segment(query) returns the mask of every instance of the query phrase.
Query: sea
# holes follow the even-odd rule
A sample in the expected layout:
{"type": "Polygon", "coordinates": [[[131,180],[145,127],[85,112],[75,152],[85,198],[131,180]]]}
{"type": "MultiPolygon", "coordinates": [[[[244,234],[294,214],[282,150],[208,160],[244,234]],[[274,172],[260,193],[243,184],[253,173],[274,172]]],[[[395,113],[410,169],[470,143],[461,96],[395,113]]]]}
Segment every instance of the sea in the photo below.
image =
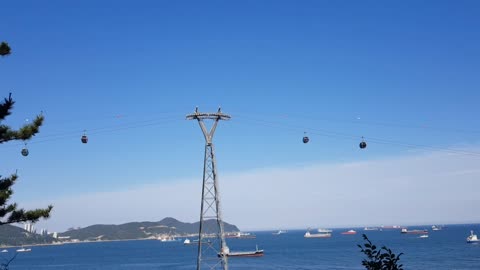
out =
{"type": "MultiPolygon", "coordinates": [[[[358,246],[365,243],[361,235],[365,233],[372,242],[379,247],[385,245],[396,254],[403,253],[399,262],[403,265],[403,269],[433,269],[437,270],[448,269],[480,269],[480,244],[467,244],[466,239],[472,229],[480,236],[480,224],[447,225],[438,231],[432,231],[430,226],[409,227],[409,229],[429,229],[429,238],[421,238],[417,235],[401,234],[399,228],[379,231],[365,231],[361,228],[333,229],[332,238],[303,238],[305,230],[290,230],[283,234],[275,235],[270,231],[250,232],[257,236],[253,239],[240,239],[228,238],[227,243],[231,251],[255,250],[256,246],[264,251],[264,257],[233,257],[228,259],[229,269],[237,270],[255,269],[270,270],[293,269],[311,270],[316,269],[365,269],[361,263],[365,257],[358,246]],[[357,235],[344,235],[340,233],[350,229],[356,229],[357,235]]],[[[141,270],[166,269],[179,270],[196,269],[197,249],[196,245],[183,245],[183,241],[163,242],[156,240],[133,240],[129,241],[95,242],[44,246],[31,246],[31,252],[18,253],[16,258],[9,265],[9,270],[88,270],[137,269],[141,270]]],[[[15,254],[16,248],[8,248],[8,252],[0,253],[3,264],[15,254]]]]}

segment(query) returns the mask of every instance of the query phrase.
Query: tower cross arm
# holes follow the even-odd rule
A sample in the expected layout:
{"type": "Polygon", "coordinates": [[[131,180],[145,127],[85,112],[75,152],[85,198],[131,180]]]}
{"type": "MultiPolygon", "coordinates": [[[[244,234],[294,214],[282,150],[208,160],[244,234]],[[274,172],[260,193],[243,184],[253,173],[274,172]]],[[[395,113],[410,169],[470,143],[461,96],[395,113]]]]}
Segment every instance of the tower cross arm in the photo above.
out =
{"type": "Polygon", "coordinates": [[[192,114],[188,114],[186,117],[187,120],[200,120],[204,119],[221,120],[229,120],[231,117],[232,116],[222,113],[220,107],[217,112],[213,113],[202,113],[198,111],[198,107],[194,110],[196,111],[192,114]]]}
{"type": "Polygon", "coordinates": [[[231,116],[223,113],[193,113],[195,114],[190,114],[186,116],[186,119],[189,120],[203,119],[207,119],[218,120],[216,119],[223,120],[228,120],[232,117],[231,116]]]}

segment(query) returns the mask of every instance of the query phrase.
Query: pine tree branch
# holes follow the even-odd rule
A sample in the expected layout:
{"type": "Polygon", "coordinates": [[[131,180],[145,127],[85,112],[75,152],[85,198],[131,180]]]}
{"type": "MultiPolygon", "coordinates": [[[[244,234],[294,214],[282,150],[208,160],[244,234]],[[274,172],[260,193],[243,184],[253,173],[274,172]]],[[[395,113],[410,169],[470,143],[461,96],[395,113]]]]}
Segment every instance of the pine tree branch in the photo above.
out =
{"type": "Polygon", "coordinates": [[[50,205],[47,208],[43,209],[38,209],[26,211],[23,209],[19,209],[12,212],[11,213],[7,221],[0,221],[0,225],[10,224],[14,223],[27,222],[27,221],[35,223],[36,222],[41,218],[48,218],[50,217],[50,213],[54,206],[50,205]]]}
{"type": "Polygon", "coordinates": [[[9,93],[9,97],[4,99],[4,102],[0,104],[0,121],[5,119],[5,117],[11,114],[11,109],[12,109],[15,102],[12,98],[11,95],[11,93],[9,93]]]}
{"type": "Polygon", "coordinates": [[[1,209],[0,207],[0,217],[2,218],[9,213],[15,211],[15,210],[17,206],[17,204],[10,204],[10,205],[2,207],[1,209]]]}
{"type": "Polygon", "coordinates": [[[27,221],[34,222],[38,221],[41,218],[48,218],[53,207],[51,205],[44,209],[27,210],[21,209],[17,209],[17,204],[15,203],[7,205],[7,203],[13,193],[12,187],[15,183],[18,177],[17,173],[10,176],[11,177],[0,178],[0,220],[7,216],[6,221],[0,221],[0,225],[7,224],[23,222],[27,221]]]}
{"type": "Polygon", "coordinates": [[[0,125],[0,144],[7,141],[14,136],[14,134],[10,127],[5,125],[0,125]]]}
{"type": "MultiPolygon", "coordinates": [[[[29,139],[39,132],[39,127],[43,124],[44,118],[42,114],[36,116],[36,117],[32,123],[24,125],[18,130],[12,130],[9,126],[5,125],[0,125],[0,144],[13,140],[27,140],[29,139]]],[[[8,98],[5,98],[3,103],[0,104],[0,121],[5,119],[9,115],[11,114],[11,110],[15,102],[12,97],[10,92],[8,98]]]]}
{"type": "Polygon", "coordinates": [[[0,126],[0,144],[13,140],[27,140],[29,139],[39,132],[39,128],[43,123],[44,119],[44,115],[38,115],[34,120],[32,123],[24,125],[18,130],[17,131],[9,129],[9,127],[5,126],[4,125],[0,126]]]}
{"type": "Polygon", "coordinates": [[[3,218],[6,214],[15,210],[16,206],[15,204],[6,206],[5,204],[7,203],[13,193],[12,187],[18,177],[16,174],[14,174],[7,178],[0,178],[0,206],[2,206],[2,208],[0,208],[0,218],[3,218]],[[2,211],[6,211],[5,213],[2,211]]]}
{"type": "Polygon", "coordinates": [[[15,140],[27,140],[29,139],[39,132],[40,127],[43,123],[44,119],[43,115],[38,115],[31,124],[27,124],[22,127],[17,131],[15,132],[14,137],[15,140]]]}
{"type": "MultiPolygon", "coordinates": [[[[0,225],[23,222],[36,222],[41,218],[49,218],[53,206],[49,204],[48,208],[31,210],[17,209],[17,203],[7,204],[7,203],[13,193],[12,187],[17,178],[16,174],[6,178],[0,178],[0,225]],[[2,220],[6,217],[6,220],[2,220]]],[[[41,114],[36,117],[32,123],[27,124],[16,130],[11,129],[8,125],[0,125],[0,144],[13,140],[27,140],[29,139],[39,132],[39,128],[42,126],[44,119],[43,115],[41,114]]],[[[6,97],[3,102],[0,103],[0,122],[10,115],[15,102],[10,92],[7,99],[6,97]]],[[[8,55],[12,52],[7,42],[0,42],[0,56],[8,55]]],[[[12,258],[8,263],[3,265],[7,269],[12,258]]]]}
{"type": "Polygon", "coordinates": [[[10,189],[13,185],[18,177],[16,174],[14,174],[7,178],[0,178],[0,191],[2,191],[10,189]]]}
{"type": "Polygon", "coordinates": [[[0,45],[0,56],[5,56],[11,54],[11,49],[7,42],[1,42],[0,45]]]}

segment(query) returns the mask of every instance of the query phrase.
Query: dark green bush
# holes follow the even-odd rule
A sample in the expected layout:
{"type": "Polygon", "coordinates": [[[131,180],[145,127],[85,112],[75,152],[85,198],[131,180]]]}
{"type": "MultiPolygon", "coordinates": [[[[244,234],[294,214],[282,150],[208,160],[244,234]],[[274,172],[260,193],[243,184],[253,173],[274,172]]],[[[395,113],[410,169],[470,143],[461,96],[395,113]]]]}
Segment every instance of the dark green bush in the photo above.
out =
{"type": "Polygon", "coordinates": [[[379,249],[371,242],[365,234],[363,234],[363,239],[367,242],[363,245],[358,245],[362,252],[368,257],[362,261],[362,265],[369,270],[403,270],[402,264],[398,264],[400,257],[404,253],[400,253],[398,256],[393,253],[392,250],[384,246],[379,249]]]}

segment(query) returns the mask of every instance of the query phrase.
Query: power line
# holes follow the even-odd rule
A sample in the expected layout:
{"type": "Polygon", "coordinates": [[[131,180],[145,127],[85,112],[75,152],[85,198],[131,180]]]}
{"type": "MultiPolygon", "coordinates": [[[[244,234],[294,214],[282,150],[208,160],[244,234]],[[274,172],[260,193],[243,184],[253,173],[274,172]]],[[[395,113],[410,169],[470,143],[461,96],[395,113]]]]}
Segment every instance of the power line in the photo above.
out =
{"type": "MultiPolygon", "coordinates": [[[[108,126],[96,128],[90,130],[86,130],[88,134],[91,135],[102,134],[107,133],[111,133],[123,130],[129,130],[129,129],[146,127],[160,125],[177,119],[181,119],[179,115],[178,117],[165,117],[158,119],[153,119],[142,121],[135,122],[121,125],[108,126]]],[[[81,131],[80,130],[76,131],[71,131],[57,134],[53,134],[40,137],[38,139],[28,142],[28,144],[34,144],[48,142],[63,140],[69,138],[73,138],[74,135],[78,136],[84,132],[85,130],[81,131]]],[[[22,143],[12,144],[9,146],[15,146],[24,145],[23,141],[22,143]]]]}
{"type": "MultiPolygon", "coordinates": [[[[461,129],[449,127],[443,127],[427,125],[411,124],[396,122],[373,121],[369,120],[362,119],[359,117],[355,120],[338,119],[319,117],[317,116],[313,117],[310,115],[286,114],[279,115],[273,116],[269,116],[268,118],[294,119],[298,121],[300,119],[304,120],[317,121],[323,121],[337,124],[342,123],[360,125],[373,126],[390,127],[406,129],[427,130],[455,133],[471,134],[476,135],[480,134],[480,130],[473,130],[461,129]]],[[[250,117],[250,115],[242,113],[238,114],[233,114],[234,115],[244,117],[250,117]]]]}
{"type": "MultiPolygon", "coordinates": [[[[331,138],[340,139],[358,140],[361,136],[331,131],[323,129],[314,128],[302,126],[288,125],[281,123],[269,121],[261,119],[257,119],[237,116],[241,121],[242,118],[248,121],[252,121],[258,124],[266,126],[273,127],[290,130],[298,132],[302,131],[307,131],[311,134],[313,134],[331,138]]],[[[480,157],[480,153],[479,152],[440,147],[409,143],[373,137],[368,137],[367,140],[374,143],[386,145],[392,145],[411,148],[430,150],[439,151],[457,154],[467,155],[480,157]]]]}
{"type": "MultiPolygon", "coordinates": [[[[253,122],[258,125],[285,130],[297,133],[308,131],[309,134],[317,135],[334,139],[353,140],[359,140],[363,135],[356,135],[308,126],[291,125],[284,122],[277,122],[264,119],[267,117],[251,117],[247,114],[234,114],[239,121],[235,122],[241,124],[242,120],[253,122]]],[[[174,114],[170,113],[170,116],[162,116],[145,120],[131,122],[118,125],[102,126],[91,129],[86,129],[87,135],[93,135],[118,132],[118,131],[161,125],[170,122],[179,121],[183,121],[183,116],[179,114],[174,114]]],[[[480,156],[479,152],[427,145],[403,142],[401,141],[375,137],[367,137],[367,142],[379,144],[437,151],[473,156],[480,156]]],[[[28,142],[28,144],[33,144],[51,142],[72,138],[81,135],[85,129],[46,135],[39,137],[28,142]]],[[[403,125],[399,125],[392,123],[382,123],[378,122],[373,125],[403,127],[403,125]]],[[[457,130],[453,129],[452,132],[461,132],[476,133],[476,131],[457,130]]],[[[20,146],[25,144],[21,143],[3,145],[6,146],[20,146]]],[[[310,116],[302,119],[313,120],[317,119],[310,116]]],[[[407,126],[410,128],[420,128],[413,126],[407,126]]],[[[351,121],[342,121],[346,123],[351,121]]]]}

